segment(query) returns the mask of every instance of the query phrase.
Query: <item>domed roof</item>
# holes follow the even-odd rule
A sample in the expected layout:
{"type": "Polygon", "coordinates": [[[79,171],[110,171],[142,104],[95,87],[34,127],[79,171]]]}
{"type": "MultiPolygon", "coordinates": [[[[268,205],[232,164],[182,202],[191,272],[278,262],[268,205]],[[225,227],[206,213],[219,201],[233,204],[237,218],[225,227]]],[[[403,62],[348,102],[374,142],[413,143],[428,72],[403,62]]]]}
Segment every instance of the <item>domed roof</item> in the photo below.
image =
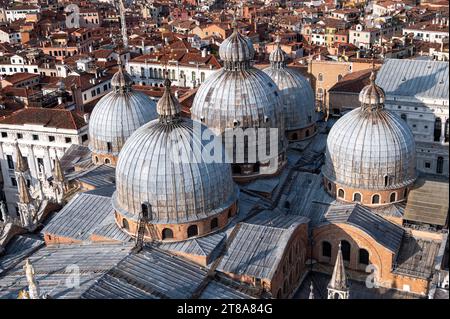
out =
{"type": "Polygon", "coordinates": [[[183,223],[199,220],[220,213],[237,200],[238,190],[232,179],[230,165],[225,163],[210,163],[206,161],[200,151],[195,153],[196,148],[201,151],[208,141],[204,141],[199,133],[208,129],[200,123],[181,117],[179,113],[180,109],[178,102],[170,92],[170,81],[166,81],[165,93],[158,103],[159,120],[151,121],[140,128],[129,138],[120,154],[116,170],[116,191],[113,197],[113,205],[116,210],[125,216],[137,219],[143,203],[151,204],[152,213],[150,223],[183,223]],[[192,159],[178,158],[179,151],[188,152],[194,150],[192,159]]]}
{"type": "Polygon", "coordinates": [[[135,91],[131,88],[132,81],[126,73],[121,63],[119,63],[119,70],[112,78],[111,83],[113,90],[101,98],[92,111],[89,122],[89,146],[91,150],[96,153],[111,153],[117,156],[126,140],[130,137],[133,132],[144,124],[156,118],[157,118],[156,107],[155,102],[143,93],[135,91]],[[107,146],[110,142],[110,147],[107,146]]]}
{"type": "Polygon", "coordinates": [[[233,65],[234,62],[241,63],[249,62],[254,56],[254,50],[252,41],[247,37],[239,33],[236,26],[236,22],[233,22],[233,33],[227,38],[222,43],[219,48],[219,55],[221,59],[224,63],[226,67],[233,65]]]}
{"type": "Polygon", "coordinates": [[[271,52],[269,59],[271,63],[271,66],[263,70],[276,84],[281,94],[284,106],[285,125],[287,130],[292,130],[307,127],[316,122],[314,92],[308,80],[296,71],[286,66],[286,55],[280,46],[279,39],[277,39],[277,45],[275,50],[271,52]]]}
{"type": "Polygon", "coordinates": [[[203,123],[217,134],[223,134],[225,129],[239,127],[244,128],[279,128],[283,133],[279,133],[279,146],[284,149],[284,120],[282,109],[281,99],[276,85],[268,75],[250,65],[250,59],[253,54],[240,54],[236,52],[249,52],[246,47],[252,47],[251,40],[243,36],[235,30],[231,36],[223,42],[220,48],[223,52],[228,51],[230,43],[236,43],[236,48],[229,51],[235,53],[221,55],[225,59],[223,68],[209,76],[203,84],[199,87],[195,96],[191,110],[191,118],[203,123]]]}
{"type": "MultiPolygon", "coordinates": [[[[327,141],[326,162],[322,173],[330,180],[343,185],[354,188],[381,190],[399,188],[413,183],[416,178],[416,154],[414,137],[408,125],[397,115],[385,109],[381,99],[365,99],[361,100],[362,106],[348,113],[336,122],[329,133],[327,141]]],[[[362,92],[382,92],[382,88],[376,87],[374,81],[376,76],[372,75],[370,84],[364,88],[362,92]]]]}

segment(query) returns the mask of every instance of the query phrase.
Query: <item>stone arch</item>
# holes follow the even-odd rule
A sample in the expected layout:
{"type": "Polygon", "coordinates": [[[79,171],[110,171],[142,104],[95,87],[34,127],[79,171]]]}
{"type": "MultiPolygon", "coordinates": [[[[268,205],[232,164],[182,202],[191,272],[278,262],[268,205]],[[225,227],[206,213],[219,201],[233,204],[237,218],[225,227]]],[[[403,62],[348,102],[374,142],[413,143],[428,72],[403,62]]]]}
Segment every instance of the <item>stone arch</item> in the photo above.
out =
{"type": "Polygon", "coordinates": [[[210,229],[212,230],[216,230],[214,229],[218,228],[219,224],[218,226],[218,218],[216,217],[212,219],[210,223],[210,229]]]}
{"type": "Polygon", "coordinates": [[[380,195],[378,194],[373,194],[372,197],[371,203],[374,204],[380,204],[380,195]]]}
{"type": "Polygon", "coordinates": [[[362,202],[362,194],[358,192],[355,192],[353,195],[353,201],[356,202],[362,202]]]}
{"type": "Polygon", "coordinates": [[[392,192],[390,195],[390,201],[391,203],[396,201],[397,199],[397,192],[392,192]]]}
{"type": "Polygon", "coordinates": [[[189,226],[187,230],[187,236],[188,238],[193,237],[198,235],[198,226],[194,224],[194,225],[189,226]]]}
{"type": "Polygon", "coordinates": [[[172,230],[168,228],[164,228],[162,231],[162,237],[161,235],[162,240],[168,239],[172,239],[174,236],[173,237],[173,232],[172,230]]]}

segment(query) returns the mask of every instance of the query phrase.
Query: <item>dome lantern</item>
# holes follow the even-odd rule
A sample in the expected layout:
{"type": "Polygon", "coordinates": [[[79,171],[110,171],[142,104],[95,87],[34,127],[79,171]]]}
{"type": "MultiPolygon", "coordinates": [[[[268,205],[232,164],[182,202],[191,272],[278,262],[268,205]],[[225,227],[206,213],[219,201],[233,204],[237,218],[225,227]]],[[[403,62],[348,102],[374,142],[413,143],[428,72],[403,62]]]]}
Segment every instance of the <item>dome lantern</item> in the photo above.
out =
{"type": "Polygon", "coordinates": [[[370,81],[369,85],[365,86],[362,90],[359,95],[359,101],[363,110],[370,112],[378,110],[384,107],[385,95],[384,90],[375,84],[376,75],[373,69],[370,76],[370,81]]]}
{"type": "Polygon", "coordinates": [[[281,45],[281,40],[279,35],[278,34],[275,41],[276,47],[271,53],[270,52],[269,59],[272,68],[274,68],[278,69],[286,67],[286,55],[284,51],[282,50],[281,45]]]}
{"type": "Polygon", "coordinates": [[[179,102],[173,95],[171,92],[171,81],[166,78],[164,82],[164,87],[165,87],[163,95],[160,99],[157,104],[157,114],[158,112],[160,122],[166,124],[178,123],[180,120],[181,106],[179,102]]]}

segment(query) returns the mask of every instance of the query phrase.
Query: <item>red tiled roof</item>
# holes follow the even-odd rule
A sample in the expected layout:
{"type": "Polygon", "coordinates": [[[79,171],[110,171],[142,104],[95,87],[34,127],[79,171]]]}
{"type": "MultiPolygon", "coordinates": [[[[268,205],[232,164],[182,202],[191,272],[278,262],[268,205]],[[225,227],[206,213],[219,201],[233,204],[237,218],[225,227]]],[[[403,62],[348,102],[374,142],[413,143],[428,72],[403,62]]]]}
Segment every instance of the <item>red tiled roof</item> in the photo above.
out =
{"type": "Polygon", "coordinates": [[[25,125],[23,124],[42,125],[46,127],[64,129],[70,129],[77,130],[87,125],[83,117],[80,113],[63,109],[57,109],[37,108],[31,107],[33,108],[23,108],[0,120],[0,124],[25,125]]]}

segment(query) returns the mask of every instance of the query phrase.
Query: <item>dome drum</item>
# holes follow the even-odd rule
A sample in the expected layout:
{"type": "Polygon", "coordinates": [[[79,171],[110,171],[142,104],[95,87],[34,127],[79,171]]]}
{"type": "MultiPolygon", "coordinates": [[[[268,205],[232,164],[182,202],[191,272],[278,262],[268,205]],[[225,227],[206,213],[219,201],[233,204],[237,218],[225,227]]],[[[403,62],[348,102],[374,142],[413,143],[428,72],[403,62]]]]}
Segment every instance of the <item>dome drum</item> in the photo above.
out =
{"type": "MultiPolygon", "coordinates": [[[[144,238],[145,241],[171,242],[176,242],[207,235],[222,229],[227,226],[230,221],[235,217],[238,211],[237,200],[229,206],[225,208],[216,214],[208,217],[191,222],[181,223],[147,223],[145,227],[144,238]]],[[[116,224],[126,233],[132,237],[136,237],[138,226],[138,218],[123,211],[116,211],[115,216],[116,224]]]]}
{"type": "Polygon", "coordinates": [[[333,197],[340,201],[348,203],[358,203],[370,207],[377,207],[394,204],[406,200],[408,192],[408,186],[403,186],[395,188],[382,190],[369,189],[353,188],[346,185],[336,183],[324,177],[323,180],[326,191],[333,197]]]}
{"type": "Polygon", "coordinates": [[[315,123],[313,123],[308,126],[303,128],[291,130],[287,130],[286,133],[288,140],[291,142],[299,141],[307,139],[312,137],[316,135],[317,133],[317,127],[315,123]]]}
{"type": "Polygon", "coordinates": [[[384,91],[375,84],[375,75],[372,71],[369,84],[361,92],[360,97],[361,107],[355,109],[346,114],[334,124],[328,135],[325,158],[325,163],[322,172],[325,177],[325,184],[327,191],[343,201],[354,201],[353,194],[356,194],[356,200],[368,205],[382,205],[405,200],[407,194],[405,190],[416,181],[416,154],[415,141],[412,131],[400,117],[384,108],[384,91]]]}

